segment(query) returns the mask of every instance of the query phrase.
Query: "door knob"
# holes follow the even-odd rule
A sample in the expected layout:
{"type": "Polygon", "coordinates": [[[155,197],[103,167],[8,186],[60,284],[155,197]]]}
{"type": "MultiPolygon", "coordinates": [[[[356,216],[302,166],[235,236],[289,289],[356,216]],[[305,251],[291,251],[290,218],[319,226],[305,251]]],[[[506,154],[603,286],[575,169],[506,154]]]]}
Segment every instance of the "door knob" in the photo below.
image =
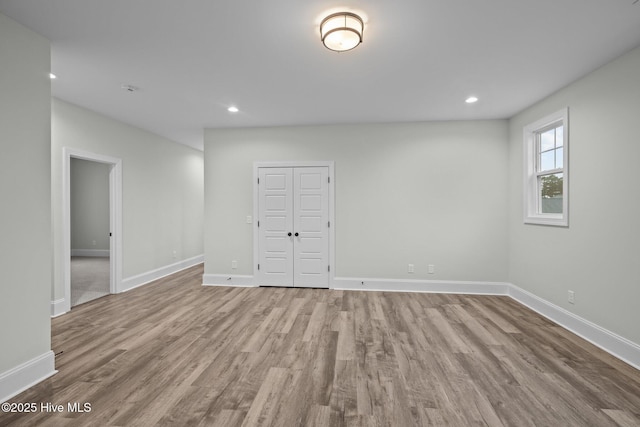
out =
{"type": "Polygon", "coordinates": [[[296,237],[300,235],[299,234],[297,231],[295,234],[296,237]]]}
{"type": "Polygon", "coordinates": [[[292,234],[290,231],[288,234],[289,237],[293,235],[292,234]]]}

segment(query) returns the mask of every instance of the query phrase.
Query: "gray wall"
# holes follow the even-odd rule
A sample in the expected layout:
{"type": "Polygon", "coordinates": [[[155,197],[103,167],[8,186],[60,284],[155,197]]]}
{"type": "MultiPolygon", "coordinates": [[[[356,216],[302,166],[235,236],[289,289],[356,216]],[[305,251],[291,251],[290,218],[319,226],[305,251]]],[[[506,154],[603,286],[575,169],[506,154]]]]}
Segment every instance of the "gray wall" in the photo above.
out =
{"type": "Polygon", "coordinates": [[[509,182],[510,243],[509,282],[636,343],[640,343],[640,282],[637,265],[640,254],[640,199],[638,187],[640,180],[640,48],[639,47],[510,119],[509,182]],[[556,111],[565,106],[569,106],[570,169],[569,228],[528,225],[523,224],[523,152],[523,126],[556,111]],[[575,291],[575,306],[567,302],[567,290],[575,291]]]}
{"type": "Polygon", "coordinates": [[[0,14],[0,196],[2,203],[0,210],[0,316],[0,346],[0,374],[50,351],[50,311],[49,307],[51,283],[51,205],[50,180],[50,81],[48,75],[50,67],[50,48],[47,40],[0,14]]]}
{"type": "Polygon", "coordinates": [[[246,216],[253,213],[253,161],[335,160],[336,252],[336,276],[382,278],[505,281],[507,276],[507,121],[468,121],[423,123],[205,130],[205,274],[253,274],[252,245],[252,226],[245,223],[246,216]],[[427,264],[436,265],[436,275],[427,275],[427,264]],[[408,263],[415,264],[415,275],[407,272],[408,263]],[[231,260],[238,260],[238,270],[231,270],[231,260]]]}
{"type": "Polygon", "coordinates": [[[109,178],[110,166],[102,163],[72,158],[70,174],[70,205],[71,227],[70,239],[71,249],[109,250],[110,244],[109,232],[110,227],[109,178]]]}
{"type": "Polygon", "coordinates": [[[54,98],[52,102],[52,158],[51,167],[54,237],[54,281],[53,300],[62,299],[64,295],[62,276],[63,257],[62,214],[62,148],[66,146],[75,149],[122,159],[123,169],[123,279],[152,271],[179,261],[203,254],[203,153],[142,130],[66,102],[54,98]],[[174,259],[173,250],[178,254],[174,259]]]}

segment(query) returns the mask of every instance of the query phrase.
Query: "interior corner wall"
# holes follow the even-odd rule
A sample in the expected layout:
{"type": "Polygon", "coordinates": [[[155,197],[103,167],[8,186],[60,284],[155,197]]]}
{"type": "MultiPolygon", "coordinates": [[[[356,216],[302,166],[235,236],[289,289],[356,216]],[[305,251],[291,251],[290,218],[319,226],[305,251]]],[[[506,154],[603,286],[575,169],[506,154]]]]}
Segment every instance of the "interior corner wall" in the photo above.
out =
{"type": "Polygon", "coordinates": [[[53,300],[64,298],[63,267],[62,169],[63,161],[63,147],[122,159],[123,271],[124,279],[147,273],[203,254],[203,153],[148,132],[53,97],[52,106],[51,184],[52,188],[54,240],[54,279],[53,300]]]}
{"type": "Polygon", "coordinates": [[[505,281],[507,274],[507,127],[507,121],[481,121],[346,125],[205,130],[205,274],[253,275],[253,226],[246,223],[246,216],[253,213],[253,161],[335,161],[335,275],[341,277],[364,277],[368,278],[473,281],[505,281]],[[427,264],[435,264],[435,274],[427,274],[427,264]],[[415,274],[408,273],[408,263],[415,264],[415,274]],[[238,260],[238,269],[231,270],[231,260],[238,260]]]}
{"type": "Polygon", "coordinates": [[[0,196],[2,200],[0,211],[0,322],[1,327],[0,375],[51,351],[50,338],[51,239],[50,149],[50,48],[49,41],[0,13],[0,196]]]}
{"type": "Polygon", "coordinates": [[[109,250],[110,246],[109,227],[110,222],[109,189],[109,180],[110,166],[102,163],[74,158],[71,160],[70,181],[70,206],[71,226],[70,235],[71,250],[109,250]]]}
{"type": "Polygon", "coordinates": [[[610,331],[640,345],[640,309],[640,281],[637,268],[640,252],[640,227],[638,220],[640,201],[638,186],[640,182],[640,146],[638,139],[640,128],[640,47],[624,55],[522,112],[510,120],[510,176],[509,279],[511,283],[610,331]],[[569,166],[570,170],[569,193],[569,228],[523,224],[523,127],[568,105],[569,111],[569,166]],[[575,304],[568,304],[567,290],[575,291],[575,304]]]}

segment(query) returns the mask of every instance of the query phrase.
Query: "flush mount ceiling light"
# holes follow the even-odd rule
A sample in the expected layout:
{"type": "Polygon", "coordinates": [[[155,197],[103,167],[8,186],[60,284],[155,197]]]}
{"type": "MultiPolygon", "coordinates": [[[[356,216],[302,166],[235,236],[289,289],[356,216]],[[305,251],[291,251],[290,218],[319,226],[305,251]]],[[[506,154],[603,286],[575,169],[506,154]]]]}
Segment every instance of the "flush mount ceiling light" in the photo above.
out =
{"type": "Polygon", "coordinates": [[[340,52],[350,50],[358,46],[362,41],[364,27],[363,20],[356,14],[349,12],[338,12],[330,15],[324,18],[320,25],[320,29],[321,39],[325,47],[331,50],[340,52]]]}
{"type": "Polygon", "coordinates": [[[466,103],[471,104],[477,102],[479,99],[477,97],[473,96],[469,96],[465,101],[466,103]]]}
{"type": "Polygon", "coordinates": [[[231,113],[235,113],[239,112],[239,109],[235,106],[231,106],[227,108],[227,111],[231,113]]]}

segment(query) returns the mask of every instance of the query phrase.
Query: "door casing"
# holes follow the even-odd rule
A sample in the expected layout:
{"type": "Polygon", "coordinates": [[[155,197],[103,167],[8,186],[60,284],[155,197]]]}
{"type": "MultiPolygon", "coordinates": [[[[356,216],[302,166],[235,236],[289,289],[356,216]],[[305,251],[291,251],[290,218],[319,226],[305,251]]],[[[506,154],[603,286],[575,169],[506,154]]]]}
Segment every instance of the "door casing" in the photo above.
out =
{"type": "Polygon", "coordinates": [[[333,285],[335,274],[335,196],[334,161],[288,161],[258,162],[253,163],[253,236],[253,275],[256,285],[259,277],[258,262],[260,258],[258,221],[259,215],[259,197],[258,174],[260,168],[292,168],[315,167],[327,167],[329,180],[328,191],[328,212],[330,224],[329,230],[328,255],[330,269],[329,272],[329,289],[334,289],[333,285]]]}
{"type": "Polygon", "coordinates": [[[110,231],[111,235],[110,246],[110,294],[121,293],[122,272],[122,159],[75,149],[68,147],[63,147],[63,190],[62,194],[63,222],[63,255],[62,266],[64,290],[64,305],[63,312],[70,312],[71,286],[70,261],[71,252],[70,235],[71,230],[70,211],[70,171],[72,158],[87,160],[110,165],[109,181],[110,215],[110,231]]]}

